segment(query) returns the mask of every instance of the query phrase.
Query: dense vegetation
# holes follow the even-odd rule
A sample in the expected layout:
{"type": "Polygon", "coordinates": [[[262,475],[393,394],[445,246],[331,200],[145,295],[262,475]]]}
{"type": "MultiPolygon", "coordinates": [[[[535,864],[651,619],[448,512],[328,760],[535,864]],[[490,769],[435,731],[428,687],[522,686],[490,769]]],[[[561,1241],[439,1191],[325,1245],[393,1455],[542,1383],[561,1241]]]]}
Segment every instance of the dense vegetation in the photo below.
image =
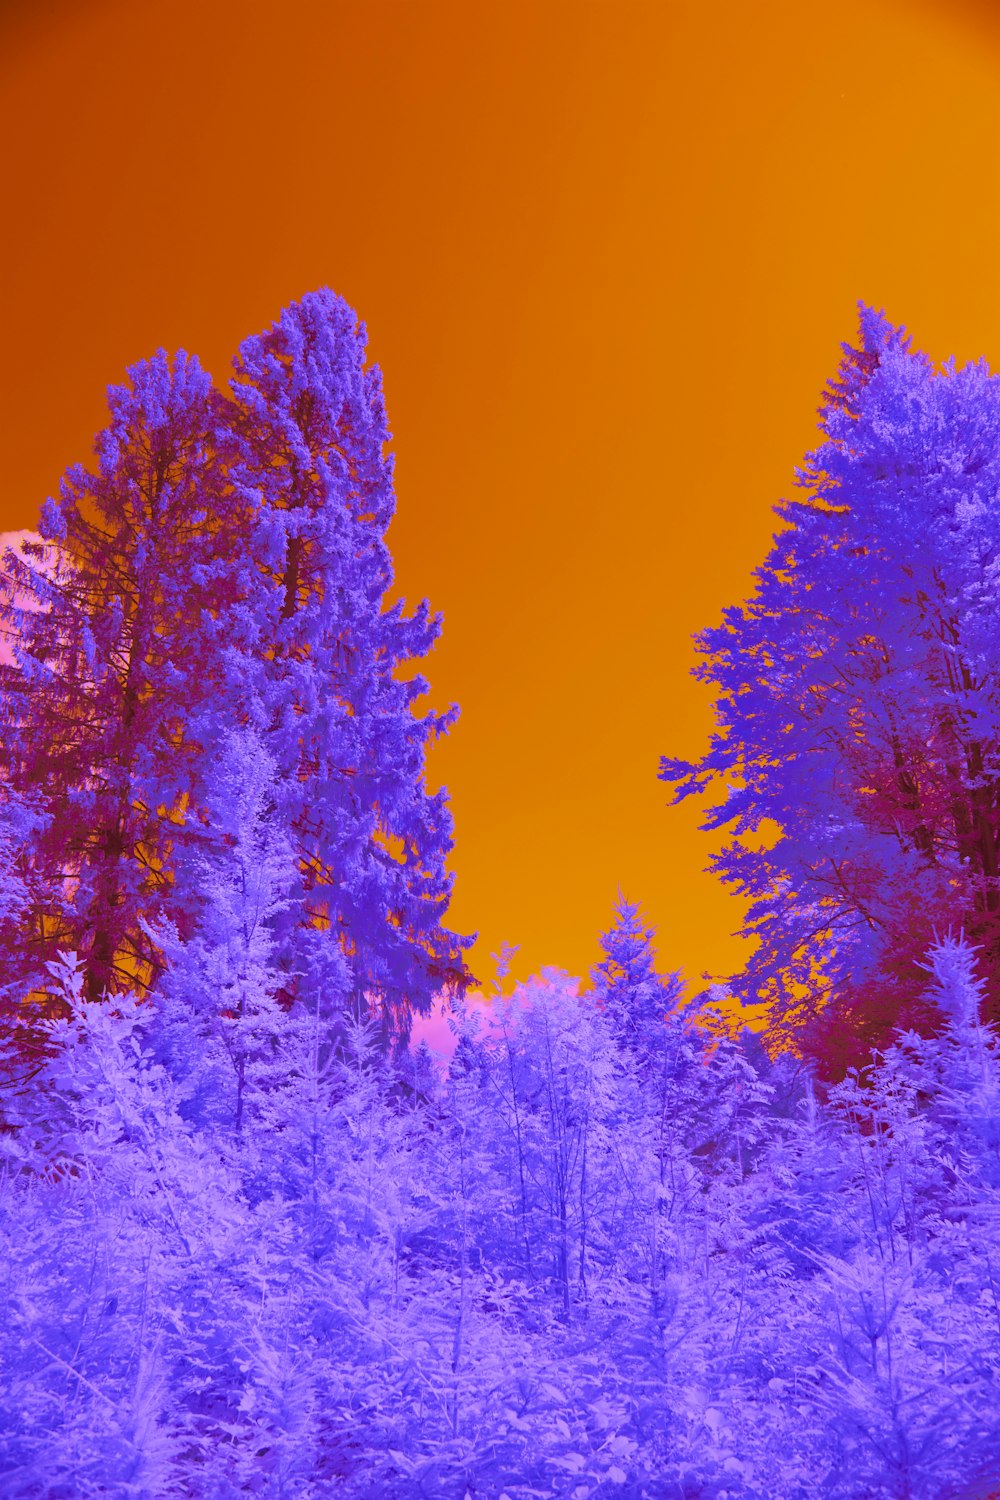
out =
{"type": "Polygon", "coordinates": [[[257,835],[285,872],[282,908],[272,914],[273,957],[286,999],[349,1001],[397,1031],[439,991],[464,983],[463,941],[441,926],[451,884],[444,868],[452,831],[444,794],[430,795],[422,783],[425,746],[453,717],[412,712],[426,682],[397,672],[427,653],[441,625],[423,603],[411,617],[382,603],[393,578],[385,535],[395,507],[379,370],[364,367],[365,332],[344,302],[322,291],[290,306],[271,329],[242,343],[229,393],[218,392],[193,357],[162,354],[131,369],[129,385],[109,392],[110,423],[96,440],[97,471],[74,467],[42,512],[41,541],[7,554],[7,617],[17,661],[0,678],[6,850],[13,867],[0,912],[0,960],[12,1024],[28,1023],[22,998],[50,993],[49,966],[62,950],[80,955],[88,998],[157,986],[172,931],[183,945],[186,964],[221,940],[212,890],[227,874],[245,786],[257,783],[268,806],[257,835]]]}
{"type": "Polygon", "coordinates": [[[1000,1045],[987,1018],[996,1012],[996,674],[991,573],[1000,435],[987,371],[936,372],[872,313],[825,404],[826,436],[751,600],[705,637],[706,675],[719,686],[719,732],[702,764],[666,767],[685,792],[729,776],[732,788],[714,820],[735,825],[719,871],[753,898],[747,926],[760,945],[735,990],[771,1005],[764,1038],[738,1028],[724,990],[685,999],[679,975],[661,973],[637,907],[621,900],[588,987],[554,970],[489,1002],[469,994],[463,939],[445,929],[450,825],[445,795],[424,788],[424,748],[450,719],[413,713],[423,682],[399,672],[431,646],[437,620],[385,607],[392,492],[378,374],[363,368],[363,333],[342,301],[320,292],[243,346],[225,396],[186,355],[141,364],[112,399],[95,473],[75,469],[43,514],[41,539],[8,556],[0,836],[0,1106],[0,1494],[13,1500],[270,1497],[694,1500],[985,1496],[1000,1473],[1000,1045]],[[410,1041],[412,1022],[440,1000],[452,1025],[447,1056],[410,1041]]]}

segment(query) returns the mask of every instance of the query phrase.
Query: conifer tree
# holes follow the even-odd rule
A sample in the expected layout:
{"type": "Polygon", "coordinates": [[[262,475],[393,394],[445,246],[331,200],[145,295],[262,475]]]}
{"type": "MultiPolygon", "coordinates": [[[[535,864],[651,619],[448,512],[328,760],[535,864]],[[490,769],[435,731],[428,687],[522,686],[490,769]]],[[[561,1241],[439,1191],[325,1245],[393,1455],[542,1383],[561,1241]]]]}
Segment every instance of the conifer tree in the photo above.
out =
{"type": "Polygon", "coordinates": [[[750,903],[744,931],[757,945],[739,985],[746,998],[770,1002],[772,1029],[803,1044],[834,1072],[886,1041],[896,1027],[934,1025],[917,967],[936,930],[963,927],[979,948],[990,1016],[1000,1007],[1000,603],[996,494],[1000,483],[1000,381],[981,363],[936,370],[882,314],[862,308],[859,346],[846,349],[838,378],[826,392],[820,420],[824,439],[798,476],[804,495],[777,508],[782,524],[750,600],[725,612],[724,623],[699,637],[700,677],[716,688],[718,725],[708,752],[696,763],[664,760],[661,775],[676,785],[678,798],[724,785],[725,799],[707,815],[706,827],[727,827],[733,836],[712,867],[750,903]]]}
{"type": "Polygon", "coordinates": [[[428,652],[441,627],[424,602],[408,617],[399,603],[385,607],[393,569],[384,537],[395,508],[380,370],[364,366],[366,332],[345,302],[323,289],[286,308],[272,328],[241,345],[233,388],[240,457],[233,471],[235,487],[255,513],[249,552],[263,562],[249,604],[258,632],[248,672],[263,705],[268,751],[275,759],[280,793],[276,813],[293,837],[299,879],[282,933],[291,991],[307,995],[341,988],[342,957],[348,956],[352,973],[349,1003],[358,1013],[374,1013],[388,1030],[406,1027],[411,1008],[424,1009],[434,991],[465,982],[464,947],[468,944],[442,927],[452,883],[444,865],[452,840],[445,790],[430,794],[423,781],[426,746],[452,723],[456,713],[415,715],[412,705],[428,687],[422,676],[401,679],[397,671],[428,652]]]}
{"type": "Polygon", "coordinates": [[[659,1049],[667,1012],[675,1007],[680,997],[682,987],[679,974],[661,976],[656,972],[652,930],[643,928],[639,906],[628,901],[619,893],[613,926],[600,937],[603,957],[591,975],[599,1002],[620,1044],[628,1047],[638,1056],[647,1056],[659,1049]]]}
{"type": "Polygon", "coordinates": [[[76,950],[85,964],[85,991],[91,999],[150,979],[158,960],[142,924],[168,910],[179,915],[187,893],[174,887],[171,852],[184,831],[188,803],[197,798],[199,749],[188,728],[196,704],[218,690],[212,639],[234,584],[225,553],[237,529],[218,451],[223,432],[211,382],[195,359],[179,353],[172,361],[162,352],[129,370],[129,384],[109,390],[110,423],[96,440],[96,468],[70,468],[57,501],[46,502],[41,523],[42,544],[30,542],[6,556],[3,615],[13,639],[15,662],[2,668],[0,689],[5,795],[37,810],[36,826],[19,856],[29,899],[1,957],[22,991],[45,983],[46,968],[59,950],[76,950]]]}
{"type": "Polygon", "coordinates": [[[27,993],[42,1005],[51,961],[63,949],[81,954],[88,998],[152,983],[163,962],[152,933],[172,927],[181,944],[195,931],[206,896],[198,881],[212,866],[182,851],[210,851],[222,828],[206,780],[238,729],[253,731],[276,774],[268,813],[276,840],[289,839],[291,874],[287,908],[269,914],[286,1005],[297,994],[379,1016],[384,1031],[405,1031],[410,1010],[467,981],[462,940],[442,925],[452,883],[445,867],[452,831],[445,790],[430,794],[423,781],[426,746],[456,715],[413,712],[427,683],[404,672],[431,647],[441,625],[424,602],[411,617],[384,601],[393,576],[385,536],[395,506],[379,371],[364,368],[365,333],[346,304],[325,290],[287,308],[273,328],[241,347],[232,399],[221,398],[194,358],[157,356],[130,369],[130,384],[109,391],[110,424],[97,440],[95,470],[75,466],[42,516],[42,540],[7,555],[2,610],[16,659],[0,671],[4,819],[23,834],[8,852],[12,883],[0,935],[13,1019],[27,993]]]}

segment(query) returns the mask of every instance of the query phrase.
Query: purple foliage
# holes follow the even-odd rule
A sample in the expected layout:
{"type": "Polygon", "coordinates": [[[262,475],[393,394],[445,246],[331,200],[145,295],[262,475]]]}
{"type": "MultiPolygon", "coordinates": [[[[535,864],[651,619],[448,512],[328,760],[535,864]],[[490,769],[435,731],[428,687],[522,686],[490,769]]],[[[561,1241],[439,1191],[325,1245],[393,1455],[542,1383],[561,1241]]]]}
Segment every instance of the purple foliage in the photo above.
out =
{"type": "MultiPolygon", "coordinates": [[[[726,1496],[765,1500],[972,1494],[1000,1465],[996,1391],[1000,1370],[1000,1174],[996,1128],[1000,1046],[978,1015],[971,953],[949,941],[931,953],[932,985],[948,991],[951,1022],[939,1042],[908,1033],[820,1102],[809,1088],[791,1113],[739,1047],[673,1012],[662,1020],[661,1070],[643,1068],[592,996],[555,971],[517,991],[487,1028],[473,1001],[456,1011],[460,1042],[447,1074],[385,1052],[370,1021],[349,1022],[333,1049],[321,1012],[248,1007],[228,1018],[228,1038],[197,1022],[188,1049],[162,1041],[179,995],[143,1003],[123,994],[113,1007],[85,1000],[82,967],[69,957],[52,965],[66,1018],[49,1023],[50,1048],[37,1088],[17,1094],[0,1148],[4,1329],[0,1349],[0,1472],[10,1497],[121,1494],[443,1497],[726,1496]],[[243,1121],[232,1114],[239,1056],[246,1061],[243,1121]]],[[[224,958],[208,944],[200,984],[241,978],[260,1000],[270,988],[267,954],[240,937],[224,958]]],[[[255,828],[251,777],[244,830],[255,828]]],[[[230,907],[238,881],[218,886],[230,907]]]]}
{"type": "MultiPolygon", "coordinates": [[[[412,713],[422,685],[393,674],[431,646],[438,622],[384,607],[392,497],[379,384],[350,308],[319,292],[242,347],[233,402],[217,397],[193,362],[156,357],[115,394],[96,474],[74,473],[45,523],[51,552],[9,558],[8,619],[21,646],[0,687],[7,734],[0,820],[0,933],[5,1040],[0,1149],[0,1492],[6,1500],[238,1500],[469,1500],[932,1500],[988,1493],[1000,1474],[1000,1045],[983,1013],[989,986],[965,937],[934,941],[912,967],[934,1034],[900,1029],[825,1093],[802,1065],[729,1033],[708,995],[683,1004],[678,975],[661,975],[638,909],[621,898],[589,991],[554,969],[487,1007],[464,995],[463,941],[443,928],[450,829],[445,798],[424,788],[424,750],[450,717],[412,713]],[[409,1019],[437,993],[447,1000],[456,1043],[447,1065],[403,1044],[409,1019]]],[[[879,318],[865,315],[865,342],[829,395],[829,432],[851,435],[885,364],[925,399],[926,370],[879,318]]],[[[893,672],[918,701],[931,646],[896,623],[893,672]]],[[[750,826],[760,810],[750,784],[734,793],[750,826]]],[[[840,525],[807,506],[806,528],[840,525]]]]}
{"type": "Polygon", "coordinates": [[[644,930],[638,906],[629,902],[619,893],[614,924],[601,938],[603,957],[591,976],[599,1002],[618,1038],[640,1057],[655,1049],[665,1014],[676,1007],[680,1000],[682,987],[679,975],[661,976],[655,972],[651,930],[644,930]]]}
{"type": "Polygon", "coordinates": [[[180,353],[171,361],[162,351],[129,371],[129,384],[109,390],[110,425],[97,437],[95,470],[76,466],[66,473],[59,500],[45,506],[41,530],[49,545],[29,542],[6,554],[3,616],[13,635],[15,661],[0,668],[0,717],[4,732],[0,755],[6,795],[35,809],[40,818],[19,856],[28,897],[16,928],[8,930],[2,956],[7,973],[18,978],[22,994],[47,986],[46,967],[63,947],[80,952],[91,999],[148,978],[157,964],[140,922],[167,912],[180,919],[187,896],[170,879],[172,851],[184,834],[183,807],[197,794],[199,746],[190,731],[192,713],[219,688],[206,622],[225,608],[230,582],[226,559],[231,533],[231,509],[219,461],[218,403],[197,360],[180,353]]]}
{"type": "Polygon", "coordinates": [[[393,572],[384,534],[393,516],[392,459],[384,452],[389,436],[378,368],[365,368],[365,331],[345,302],[324,290],[289,306],[269,330],[241,345],[233,387],[240,452],[232,477],[253,513],[252,555],[262,562],[248,606],[257,630],[247,674],[276,767],[276,812],[294,839],[299,878],[285,923],[291,991],[307,997],[340,984],[341,955],[350,954],[350,1003],[357,1012],[378,1015],[387,1031],[405,1031],[412,1009],[425,1010],[435,992],[467,982],[462,952],[468,943],[441,926],[452,884],[444,864],[452,842],[445,790],[430,794],[423,781],[426,746],[452,723],[457,713],[415,715],[413,704],[428,688],[420,675],[402,678],[396,669],[428,653],[441,628],[425,601],[408,617],[400,604],[383,607],[393,572]]]}
{"type": "Polygon", "coordinates": [[[982,363],[936,369],[881,314],[862,308],[858,348],[849,348],[821,412],[824,440],[798,475],[803,496],[777,508],[782,524],[749,601],[726,611],[723,624],[701,635],[699,676],[716,689],[718,725],[707,754],[695,764],[664,760],[662,773],[682,797],[717,786],[725,795],[705,824],[732,834],[713,868],[750,902],[744,930],[757,944],[739,985],[748,998],[769,1000],[774,1031],[797,1034],[832,1072],[885,1042],[898,1025],[932,1029],[939,1019],[916,978],[917,964],[938,931],[965,929],[979,951],[990,1017],[1000,1016],[1000,586],[996,495],[1000,479],[1000,381],[982,363]]]}
{"type": "Polygon", "coordinates": [[[159,354],[129,370],[129,384],[109,391],[110,422],[97,439],[95,469],[72,468],[42,517],[45,541],[7,553],[2,611],[16,659],[0,666],[5,820],[22,827],[0,931],[7,1032],[25,1032],[23,1010],[39,1021],[60,1008],[47,968],[64,948],[80,954],[89,999],[154,984],[166,968],[191,963],[213,920],[218,878],[241,812],[237,784],[223,769],[240,733],[249,733],[272,768],[263,818],[287,865],[282,897],[266,918],[278,982],[271,1003],[322,1000],[330,1010],[378,1016],[385,1035],[398,1039],[435,993],[458,991],[468,982],[463,939],[443,926],[450,893],[451,822],[445,789],[429,792],[423,775],[427,745],[456,715],[414,712],[427,683],[406,670],[431,648],[441,625],[423,602],[412,616],[384,601],[393,576],[384,534],[395,509],[379,371],[365,366],[365,331],[344,301],[322,290],[285,309],[275,326],[241,346],[231,398],[218,393],[193,357],[159,354]],[[170,931],[176,939],[170,963],[156,936],[170,931]],[[182,962],[176,943],[195,945],[182,962]]]}

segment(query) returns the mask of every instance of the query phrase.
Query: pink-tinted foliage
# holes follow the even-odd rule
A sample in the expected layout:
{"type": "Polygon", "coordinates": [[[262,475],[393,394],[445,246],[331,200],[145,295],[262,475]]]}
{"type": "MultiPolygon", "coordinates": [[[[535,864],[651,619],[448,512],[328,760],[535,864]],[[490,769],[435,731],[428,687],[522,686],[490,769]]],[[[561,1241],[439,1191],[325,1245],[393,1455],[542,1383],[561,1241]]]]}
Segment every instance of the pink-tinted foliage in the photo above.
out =
{"type": "Polygon", "coordinates": [[[49,964],[61,949],[80,954],[89,999],[154,982],[163,960],[151,933],[170,928],[181,944],[198,929],[206,855],[221,836],[217,789],[209,783],[234,730],[254,733],[275,773],[266,813],[291,862],[288,904],[270,917],[282,1003],[322,994],[329,1007],[377,1013],[387,1034],[405,1031],[410,1013],[467,981],[463,940],[442,926],[450,892],[451,823],[445,791],[429,792],[423,779],[426,747],[456,715],[413,712],[427,683],[407,670],[435,641],[441,624],[424,603],[411,615],[383,603],[393,575],[385,534],[395,506],[379,371],[364,367],[365,333],[346,303],[322,290],[287,308],[272,328],[241,346],[231,398],[220,396],[194,358],[157,353],[109,393],[110,422],[97,439],[95,468],[73,467],[43,513],[40,535],[6,554],[1,611],[14,660],[0,665],[3,783],[11,822],[30,828],[9,857],[17,898],[0,931],[13,1017],[27,994],[44,1010],[49,964]]]}
{"type": "Polygon", "coordinates": [[[31,895],[14,943],[24,974],[40,975],[59,948],[78,950],[85,965],[87,994],[92,998],[149,979],[158,962],[140,922],[168,910],[180,916],[189,893],[174,888],[170,855],[178,839],[196,834],[199,745],[189,730],[198,705],[218,691],[220,676],[213,649],[216,625],[234,591],[226,556],[233,534],[233,506],[220,461],[220,408],[209,378],[194,359],[181,354],[171,361],[162,352],[130,370],[129,384],[109,391],[110,422],[96,440],[96,468],[73,467],[63,481],[60,498],[45,505],[41,530],[48,546],[27,543],[5,557],[5,617],[14,634],[16,663],[2,668],[0,687],[5,782],[10,795],[29,798],[45,815],[22,857],[31,895]]]}

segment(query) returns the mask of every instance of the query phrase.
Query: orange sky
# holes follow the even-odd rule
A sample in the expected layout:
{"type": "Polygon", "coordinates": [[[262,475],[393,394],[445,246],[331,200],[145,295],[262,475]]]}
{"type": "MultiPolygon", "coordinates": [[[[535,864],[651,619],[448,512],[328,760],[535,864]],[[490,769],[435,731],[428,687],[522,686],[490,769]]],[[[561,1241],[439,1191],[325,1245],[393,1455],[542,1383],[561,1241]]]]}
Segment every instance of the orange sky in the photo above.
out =
{"type": "Polygon", "coordinates": [[[329,283],[364,316],[384,376],[397,456],[399,516],[390,534],[401,592],[445,611],[445,636],[428,665],[436,703],[460,702],[464,717],[430,767],[450,787],[457,832],[453,926],[483,934],[473,965],[487,978],[500,942],[519,943],[518,976],[551,962],[578,973],[592,965],[619,881],[658,927],[663,964],[719,974],[739,964],[738,905],[701,872],[711,848],[692,807],[671,811],[655,774],[660,753],[697,754],[711,722],[708,693],[689,680],[691,634],[745,594],[795,465],[812,441],[815,405],[861,297],[886,308],[932,355],[1000,359],[999,37],[991,6],[927,0],[711,0],[316,0],[26,0],[0,8],[0,131],[4,144],[2,409],[6,418],[0,528],[31,525],[67,463],[87,456],[108,383],[159,345],[195,351],[221,381],[236,344],[305,290],[329,283]]]}

